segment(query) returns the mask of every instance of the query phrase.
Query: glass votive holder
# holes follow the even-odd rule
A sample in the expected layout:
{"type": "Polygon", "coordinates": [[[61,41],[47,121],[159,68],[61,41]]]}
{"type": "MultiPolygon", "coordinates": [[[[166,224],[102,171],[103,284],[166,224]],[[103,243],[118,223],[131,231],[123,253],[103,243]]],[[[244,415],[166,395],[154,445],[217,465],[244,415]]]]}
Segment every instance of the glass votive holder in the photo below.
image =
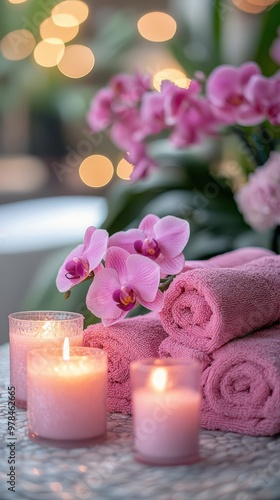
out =
{"type": "Polygon", "coordinates": [[[131,363],[133,418],[135,458],[139,461],[152,465],[171,465],[190,464],[196,462],[199,458],[200,410],[201,403],[200,380],[201,367],[197,360],[167,359],[153,359],[141,360],[131,363]]]}
{"type": "Polygon", "coordinates": [[[26,369],[27,357],[27,353],[30,349],[48,347],[57,347],[62,346],[65,336],[69,337],[71,346],[83,346],[83,316],[77,313],[58,311],[25,311],[13,313],[9,315],[10,366],[10,386],[15,387],[15,403],[18,408],[27,408],[27,373],[26,369]]]}
{"type": "Polygon", "coordinates": [[[62,354],[62,349],[38,349],[29,351],[27,358],[28,408],[28,421],[29,437],[38,443],[69,448],[92,445],[106,436],[107,418],[107,353],[99,348],[70,348],[70,355],[67,360],[62,354]]]}

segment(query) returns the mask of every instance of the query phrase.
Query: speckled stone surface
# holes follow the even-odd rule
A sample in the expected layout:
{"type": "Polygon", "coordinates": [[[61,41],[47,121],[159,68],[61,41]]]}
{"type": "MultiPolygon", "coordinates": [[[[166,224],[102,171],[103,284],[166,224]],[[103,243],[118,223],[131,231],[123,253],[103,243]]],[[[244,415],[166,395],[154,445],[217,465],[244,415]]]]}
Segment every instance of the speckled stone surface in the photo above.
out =
{"type": "Polygon", "coordinates": [[[280,500],[280,436],[259,438],[215,431],[201,431],[200,462],[190,466],[162,467],[150,467],[136,462],[133,457],[132,422],[130,417],[114,414],[108,416],[108,437],[106,442],[89,448],[79,448],[70,450],[41,446],[29,440],[27,433],[27,415],[25,410],[16,410],[16,482],[15,493],[8,491],[7,476],[10,466],[7,462],[9,456],[7,423],[8,407],[9,362],[8,345],[0,346],[0,385],[1,389],[0,410],[0,500],[88,500],[101,499],[200,500],[280,500]]]}

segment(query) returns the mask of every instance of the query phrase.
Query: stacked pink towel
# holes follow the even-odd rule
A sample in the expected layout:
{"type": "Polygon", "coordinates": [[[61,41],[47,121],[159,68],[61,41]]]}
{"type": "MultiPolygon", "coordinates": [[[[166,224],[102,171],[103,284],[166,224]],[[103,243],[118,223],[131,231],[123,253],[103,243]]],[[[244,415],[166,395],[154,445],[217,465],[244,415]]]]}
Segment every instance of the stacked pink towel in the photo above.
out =
{"type": "Polygon", "coordinates": [[[210,268],[196,269],[183,273],[176,277],[165,294],[163,309],[160,315],[163,327],[172,339],[186,346],[203,352],[210,353],[235,338],[243,336],[250,332],[272,324],[280,319],[280,303],[278,295],[280,288],[280,256],[270,256],[257,259],[242,266],[230,268],[210,268]]]}
{"type": "Polygon", "coordinates": [[[263,435],[268,436],[280,432],[280,324],[261,330],[243,339],[233,340],[212,354],[213,358],[210,366],[204,370],[202,377],[202,427],[258,436],[263,435]]]}
{"type": "Polygon", "coordinates": [[[108,408],[110,412],[131,413],[131,387],[129,370],[131,362],[140,359],[158,357],[158,352],[159,346],[167,335],[162,328],[158,315],[153,313],[124,320],[114,325],[105,328],[101,323],[89,326],[84,333],[84,345],[90,347],[101,348],[108,352],[108,408]]]}
{"type": "Polygon", "coordinates": [[[212,359],[211,355],[201,351],[189,347],[175,340],[169,336],[162,342],[159,348],[159,358],[168,358],[187,359],[187,358],[196,360],[200,361],[202,369],[203,370],[209,366],[212,359]]]}
{"type": "Polygon", "coordinates": [[[200,260],[186,261],[185,266],[182,271],[183,272],[198,268],[230,268],[239,266],[251,261],[267,256],[276,255],[270,250],[258,247],[245,247],[210,258],[207,260],[200,260]]]}

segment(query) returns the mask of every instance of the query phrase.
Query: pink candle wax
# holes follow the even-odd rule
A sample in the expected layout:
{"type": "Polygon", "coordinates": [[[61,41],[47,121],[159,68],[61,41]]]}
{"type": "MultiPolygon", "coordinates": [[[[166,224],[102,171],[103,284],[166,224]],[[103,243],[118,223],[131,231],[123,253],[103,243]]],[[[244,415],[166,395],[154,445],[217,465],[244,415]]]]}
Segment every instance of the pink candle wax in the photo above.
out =
{"type": "Polygon", "coordinates": [[[159,364],[165,363],[165,366],[158,366],[150,362],[142,364],[141,360],[132,365],[133,399],[133,412],[136,458],[141,461],[151,464],[163,465],[184,464],[191,463],[197,460],[199,455],[200,408],[201,400],[199,385],[200,365],[194,361],[186,363],[182,360],[178,360],[179,365],[174,364],[176,360],[158,360],[159,364]],[[133,374],[133,366],[135,371],[139,370],[140,374],[137,381],[137,375],[133,374]],[[144,372],[140,372],[144,366],[144,372]]]}
{"type": "Polygon", "coordinates": [[[69,337],[71,346],[82,346],[83,342],[83,316],[77,313],[54,311],[39,311],[29,312],[24,312],[14,313],[9,316],[10,357],[10,385],[15,387],[16,407],[26,408],[27,404],[27,372],[26,368],[27,360],[27,352],[32,349],[38,348],[57,347],[62,347],[65,336],[69,337]]]}
{"type": "Polygon", "coordinates": [[[69,360],[63,358],[61,349],[46,349],[30,351],[28,355],[28,415],[29,435],[33,440],[58,446],[73,447],[91,444],[106,434],[107,410],[107,355],[102,349],[72,348],[70,354],[69,360]]]}

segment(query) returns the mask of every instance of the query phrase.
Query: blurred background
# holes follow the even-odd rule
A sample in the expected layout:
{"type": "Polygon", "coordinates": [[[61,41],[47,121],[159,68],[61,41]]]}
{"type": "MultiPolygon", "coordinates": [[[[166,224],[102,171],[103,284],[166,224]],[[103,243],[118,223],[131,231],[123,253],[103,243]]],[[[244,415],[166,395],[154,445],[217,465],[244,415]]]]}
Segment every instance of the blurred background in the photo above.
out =
{"type": "Polygon", "coordinates": [[[90,225],[107,228],[110,234],[136,224],[146,213],[155,213],[160,216],[171,214],[188,219],[191,224],[191,238],[186,250],[186,259],[205,258],[242,246],[253,244],[270,247],[271,233],[257,234],[246,225],[236,207],[233,197],[234,188],[244,181],[244,172],[249,169],[250,159],[232,138],[208,141],[203,146],[191,148],[187,151],[172,151],[163,138],[152,145],[153,154],[160,162],[163,168],[145,180],[133,184],[129,181],[131,167],[103,133],[93,134],[85,121],[92,97],[115,73],[141,71],[151,74],[156,88],[163,76],[175,82],[188,80],[197,71],[209,72],[221,63],[238,65],[248,60],[255,60],[260,64],[265,75],[270,75],[278,69],[267,53],[275,36],[280,18],[280,2],[261,0],[144,0],[140,2],[104,0],[1,0],[0,17],[0,344],[8,339],[8,314],[17,310],[56,309],[71,310],[83,313],[87,324],[94,320],[85,308],[86,284],[73,292],[67,302],[55,288],[55,279],[58,268],[69,251],[82,240],[85,229],[90,225]],[[168,14],[164,20],[158,16],[158,11],[168,14]]]}

